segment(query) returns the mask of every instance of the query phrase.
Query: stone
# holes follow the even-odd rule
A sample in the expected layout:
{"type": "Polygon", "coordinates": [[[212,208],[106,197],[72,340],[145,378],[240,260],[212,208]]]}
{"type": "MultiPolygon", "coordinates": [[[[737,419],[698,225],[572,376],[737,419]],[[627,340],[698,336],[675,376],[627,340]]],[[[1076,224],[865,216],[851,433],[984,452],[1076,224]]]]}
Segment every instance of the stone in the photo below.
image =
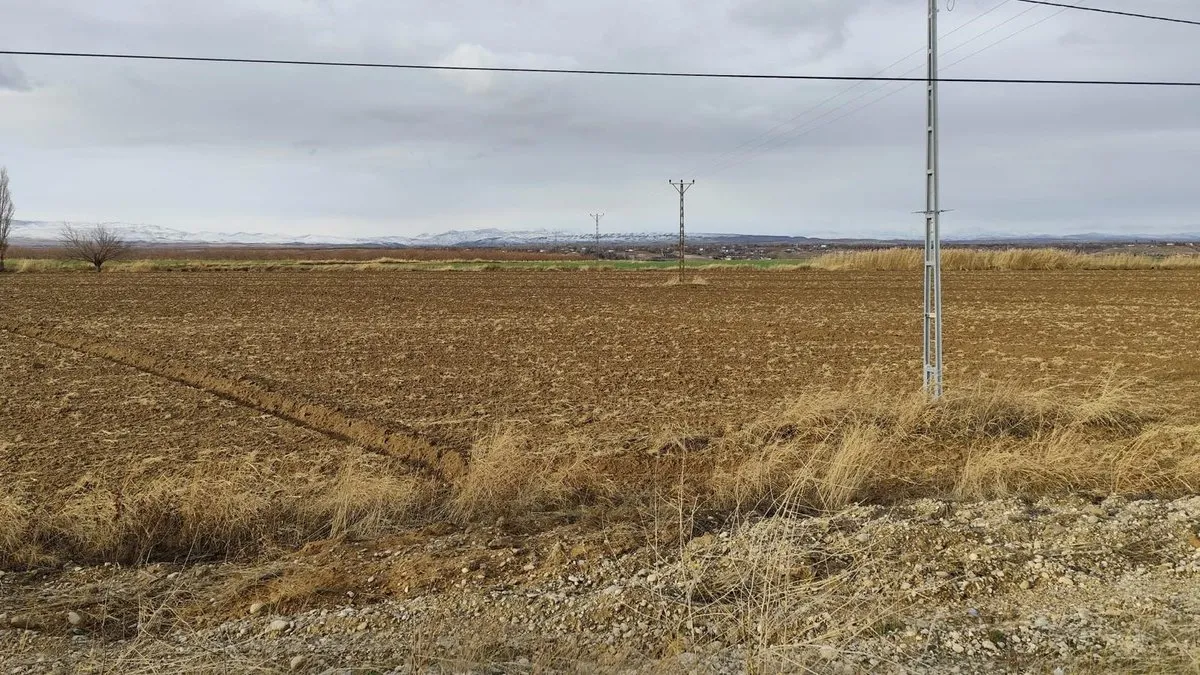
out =
{"type": "Polygon", "coordinates": [[[265,607],[265,603],[261,602],[255,602],[250,605],[249,612],[251,615],[255,615],[261,612],[265,607]]]}
{"type": "Polygon", "coordinates": [[[288,629],[289,625],[287,621],[280,619],[276,619],[269,624],[265,632],[271,633],[280,632],[288,629]]]}
{"type": "Polygon", "coordinates": [[[74,611],[70,611],[67,615],[67,620],[70,625],[74,627],[82,626],[83,621],[83,617],[78,613],[74,611]]]}
{"type": "Polygon", "coordinates": [[[29,617],[18,615],[13,615],[9,620],[9,625],[16,629],[35,630],[41,630],[41,626],[36,621],[29,617]]]}
{"type": "Polygon", "coordinates": [[[289,662],[289,666],[291,670],[296,671],[304,668],[308,660],[306,655],[296,655],[291,658],[289,662]]]}

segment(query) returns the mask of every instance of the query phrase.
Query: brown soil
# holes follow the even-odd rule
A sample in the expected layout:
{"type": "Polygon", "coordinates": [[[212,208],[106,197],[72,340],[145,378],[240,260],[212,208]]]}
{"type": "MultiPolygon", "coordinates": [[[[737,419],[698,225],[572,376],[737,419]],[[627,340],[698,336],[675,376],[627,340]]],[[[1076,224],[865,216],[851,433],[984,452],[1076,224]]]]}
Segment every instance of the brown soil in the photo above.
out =
{"type": "MultiPolygon", "coordinates": [[[[682,475],[707,461],[703,449],[774,410],[781,399],[845,388],[864,378],[911,389],[919,376],[919,277],[906,273],[705,271],[705,286],[668,286],[657,272],[500,272],[358,274],[10,275],[0,279],[0,486],[65,510],[38,537],[57,557],[10,562],[0,584],[11,630],[0,629],[0,663],[38,673],[38,656],[73,663],[154,653],[119,670],[280,668],[304,648],[308,667],[370,664],[371,640],[317,648],[317,617],[350,604],[352,624],[415,615],[411,649],[387,656],[451,670],[470,662],[507,663],[508,670],[567,669],[572,659],[587,658],[599,671],[630,663],[653,669],[701,645],[708,670],[736,670],[753,644],[765,669],[785,668],[787,636],[775,641],[713,618],[702,640],[679,628],[679,612],[730,612],[727,598],[679,598],[699,572],[687,569],[687,542],[718,570],[736,548],[713,541],[736,540],[764,514],[698,512],[682,475]],[[520,430],[513,447],[532,453],[579,436],[594,446],[575,471],[608,481],[589,493],[566,504],[531,492],[519,473],[544,470],[537,459],[514,463],[495,508],[422,498],[377,528],[373,513],[417,493],[463,489],[464,470],[484,449],[501,446],[507,428],[520,430]],[[525,596],[554,626],[555,646],[526,644],[540,629],[532,615],[503,614],[506,625],[473,652],[437,646],[447,634],[465,643],[468,628],[482,640],[490,598],[518,605],[525,596]],[[654,640],[567,648],[573,616],[557,595],[585,594],[589,620],[621,636],[649,621],[654,640]],[[245,616],[255,601],[313,634],[280,653],[258,643],[228,652],[242,628],[261,635],[266,615],[245,616]],[[206,541],[228,536],[228,545],[186,550],[201,535],[167,536],[186,514],[236,498],[251,497],[248,520],[221,513],[203,521],[206,541]],[[158,484],[172,514],[150,533],[116,526],[158,503],[132,501],[136,488],[158,484]],[[159,643],[182,634],[187,653],[208,659],[180,663],[159,643]],[[86,615],[87,625],[76,642],[61,624],[67,610],[86,615]],[[103,547],[71,539],[83,522],[107,538],[103,547]],[[643,619],[594,618],[619,605],[643,619]],[[611,585],[629,589],[619,602],[602,592],[611,585]],[[635,485],[647,495],[625,500],[620,492],[635,485]],[[525,498],[532,507],[518,513],[505,505],[525,498]],[[253,525],[268,518],[291,529],[253,525]]],[[[1112,373],[1136,379],[1138,395],[1162,408],[1175,429],[1196,425],[1200,408],[1200,275],[1193,271],[956,273],[946,275],[948,387],[989,376],[1075,395],[1112,373]]],[[[1135,508],[1115,565],[1134,577],[1095,571],[1087,603],[1135,577],[1139,565],[1171,565],[1173,580],[1193,573],[1195,501],[1135,508]],[[1143,551],[1132,534],[1159,525],[1171,544],[1143,551]]],[[[797,559],[805,585],[861,568],[890,584],[880,558],[843,551],[835,561],[819,546],[797,559]]],[[[880,549],[894,557],[913,541],[934,556],[939,518],[900,504],[902,537],[880,549]]],[[[873,668],[843,654],[879,645],[859,638],[799,644],[812,653],[801,668],[873,668]],[[836,660],[819,648],[836,643],[836,660]]],[[[930,671],[970,664],[947,636],[944,650],[871,651],[878,663],[924,663],[930,671]]],[[[1004,524],[1021,506],[1008,502],[990,508],[996,517],[953,541],[987,530],[999,542],[1059,537],[1053,521],[1031,533],[1004,524]]],[[[946,596],[934,593],[885,632],[930,641],[946,596]]],[[[1134,417],[1130,447],[1175,443],[1169,460],[1182,466],[1196,454],[1195,434],[1145,435],[1155,417],[1134,417]]],[[[1180,639],[1170,670],[1195,656],[1195,634],[1174,629],[1147,640],[1151,654],[1180,639]]],[[[800,527],[842,528],[849,521],[882,517],[853,510],[800,527]]],[[[1138,652],[1132,648],[1100,656],[1098,669],[1123,669],[1138,652]]],[[[1176,471],[1171,498],[1197,492],[1191,469],[1176,471]]],[[[855,603],[899,603],[933,568],[898,595],[856,596],[855,603]]],[[[1005,585],[1004,612],[1038,599],[1005,585]]],[[[1015,667],[1041,668],[1056,648],[1052,641],[1015,667]]],[[[964,650],[1000,644],[985,631],[963,642],[964,650]]],[[[1053,592],[1060,603],[1085,600],[1064,585],[1053,592]]],[[[1090,492],[1062,523],[1083,519],[1090,492]]],[[[959,563],[946,558],[935,570],[960,575],[959,563]]],[[[1170,617],[1195,616],[1191,596],[1170,617]]],[[[963,461],[971,446],[936,455],[963,461]]],[[[1066,664],[1090,660],[1071,646],[1066,664]]],[[[1099,447],[1108,431],[1079,439],[1099,447]]],[[[1063,479],[1062,494],[1080,491],[1071,479],[1063,479]]],[[[1119,504],[1095,517],[1119,519],[1119,504]]],[[[1164,580],[1159,590],[1185,593],[1164,580]]]]}
{"type": "MultiPolygon", "coordinates": [[[[452,274],[428,272],[322,277],[276,273],[257,275],[31,275],[5,278],[7,323],[49,327],[193,364],[390,428],[468,428],[516,418],[545,423],[605,425],[623,434],[696,421],[744,420],[783,397],[820,385],[841,386],[869,372],[909,383],[919,376],[920,278],[909,273],[711,272],[709,286],[670,287],[659,284],[666,276],[648,272],[556,273],[507,271],[452,274]]],[[[1200,275],[1193,271],[1106,272],[987,272],[946,275],[947,378],[968,380],[982,373],[1041,386],[1088,381],[1113,369],[1151,379],[1165,398],[1188,406],[1200,403],[1200,361],[1193,336],[1200,316],[1200,275]]]]}

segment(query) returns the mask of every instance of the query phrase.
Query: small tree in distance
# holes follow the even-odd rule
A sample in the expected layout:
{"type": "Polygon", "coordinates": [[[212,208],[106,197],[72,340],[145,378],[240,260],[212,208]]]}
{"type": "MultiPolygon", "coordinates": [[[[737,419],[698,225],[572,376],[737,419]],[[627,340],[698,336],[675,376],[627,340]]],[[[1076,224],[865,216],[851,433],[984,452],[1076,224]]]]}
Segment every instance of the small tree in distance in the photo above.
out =
{"type": "Polygon", "coordinates": [[[11,231],[12,219],[15,208],[13,203],[9,186],[9,176],[6,168],[0,168],[0,272],[5,272],[5,259],[9,245],[9,239],[11,231]]]}
{"type": "Polygon", "coordinates": [[[93,265],[96,272],[100,272],[104,263],[121,258],[131,248],[114,230],[104,225],[97,225],[87,228],[77,228],[70,225],[64,225],[60,234],[60,243],[65,259],[81,261],[93,265]]]}

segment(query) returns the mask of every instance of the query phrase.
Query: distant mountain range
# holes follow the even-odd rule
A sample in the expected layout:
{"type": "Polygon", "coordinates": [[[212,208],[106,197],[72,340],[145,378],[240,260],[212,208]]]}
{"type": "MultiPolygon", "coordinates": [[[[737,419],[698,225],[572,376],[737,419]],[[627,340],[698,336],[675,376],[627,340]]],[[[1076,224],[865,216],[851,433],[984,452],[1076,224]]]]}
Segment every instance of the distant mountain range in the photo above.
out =
{"type": "MultiPolygon", "coordinates": [[[[485,248],[490,247],[537,248],[568,245],[588,245],[594,242],[594,236],[584,233],[543,230],[511,231],[496,229],[465,230],[415,236],[357,237],[342,237],[334,235],[300,235],[239,232],[187,231],[151,225],[110,222],[106,223],[71,223],[79,228],[102,224],[113,229],[129,242],[148,245],[261,245],[456,248],[485,248]]],[[[1200,232],[1187,233],[1120,235],[1097,233],[1062,235],[1013,235],[991,234],[947,239],[947,243],[1048,245],[1058,244],[1157,242],[1200,242],[1200,232]]],[[[773,235],[696,233],[687,235],[689,243],[695,245],[775,245],[818,246],[823,244],[840,245],[891,245],[920,243],[921,240],[873,238],[825,238],[773,235]]],[[[43,245],[57,241],[63,222],[14,221],[11,239],[12,244],[43,245]]],[[[604,246],[642,247],[668,245],[677,240],[677,233],[601,233],[604,246]]]]}

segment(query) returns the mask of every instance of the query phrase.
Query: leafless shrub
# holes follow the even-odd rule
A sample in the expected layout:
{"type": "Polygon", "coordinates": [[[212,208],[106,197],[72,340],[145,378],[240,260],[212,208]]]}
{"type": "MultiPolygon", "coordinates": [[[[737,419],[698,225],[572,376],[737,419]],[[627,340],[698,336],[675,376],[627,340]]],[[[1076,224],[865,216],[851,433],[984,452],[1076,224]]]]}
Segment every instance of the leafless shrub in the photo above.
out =
{"type": "Polygon", "coordinates": [[[119,236],[113,229],[101,224],[86,228],[79,228],[69,225],[63,225],[60,235],[60,244],[65,258],[91,264],[96,272],[100,272],[105,263],[120,258],[129,251],[130,245],[119,236]]]}

